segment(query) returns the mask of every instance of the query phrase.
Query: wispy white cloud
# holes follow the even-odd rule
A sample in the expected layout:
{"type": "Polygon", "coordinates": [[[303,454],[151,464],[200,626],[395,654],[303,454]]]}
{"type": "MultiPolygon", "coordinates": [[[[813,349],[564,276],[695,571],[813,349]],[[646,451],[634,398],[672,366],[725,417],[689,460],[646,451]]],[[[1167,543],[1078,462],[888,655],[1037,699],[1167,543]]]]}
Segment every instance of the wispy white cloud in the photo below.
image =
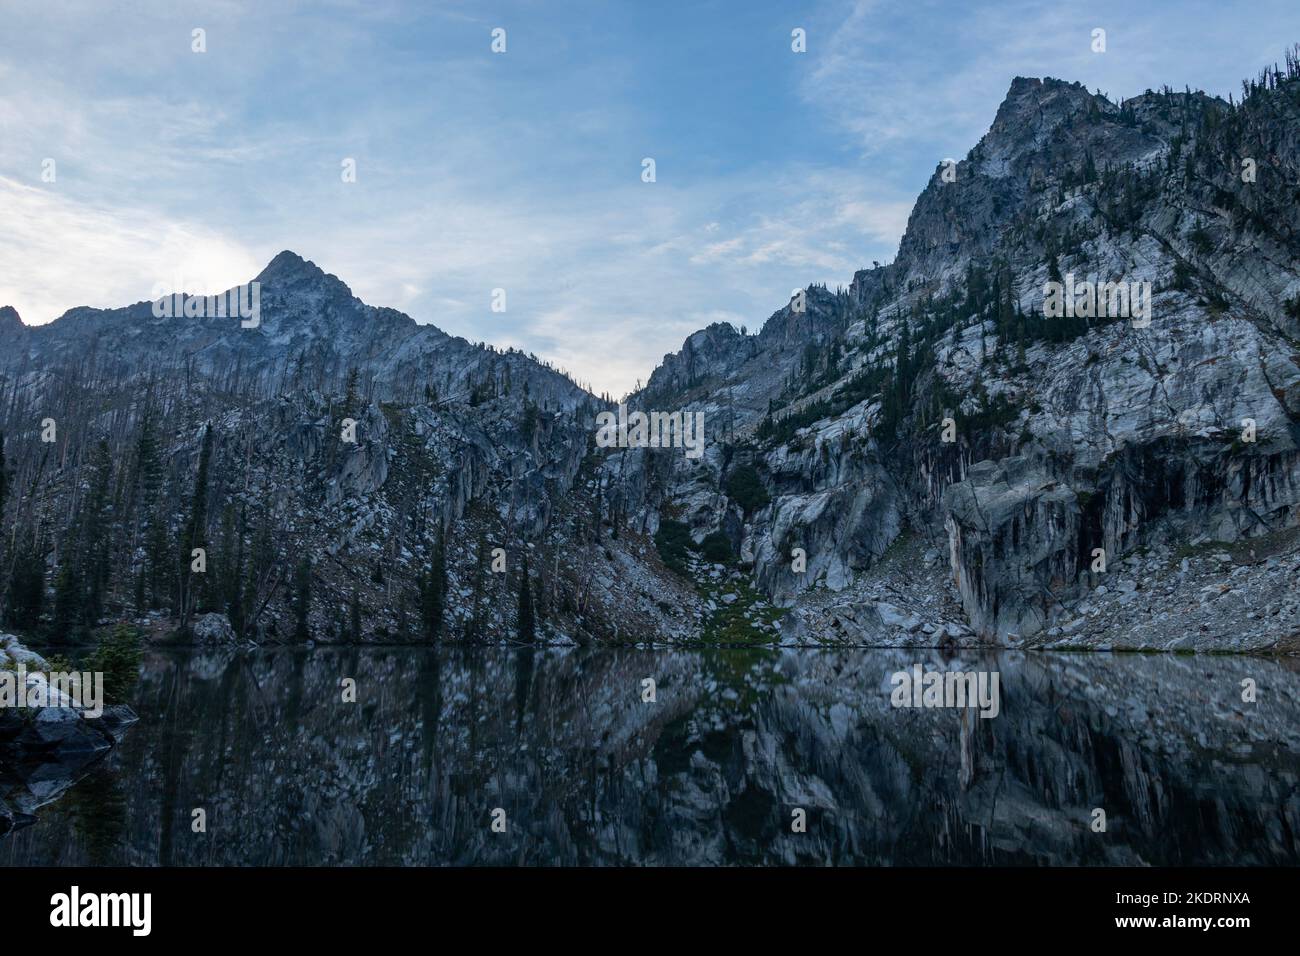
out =
{"type": "Polygon", "coordinates": [[[13,305],[28,325],[49,322],[77,304],[111,309],[150,298],[156,285],[177,283],[204,291],[221,291],[247,281],[261,266],[240,242],[199,222],[183,222],[153,216],[142,210],[91,205],[68,198],[51,189],[36,188],[0,176],[0,207],[6,210],[4,229],[0,230],[0,304],[13,305]]]}

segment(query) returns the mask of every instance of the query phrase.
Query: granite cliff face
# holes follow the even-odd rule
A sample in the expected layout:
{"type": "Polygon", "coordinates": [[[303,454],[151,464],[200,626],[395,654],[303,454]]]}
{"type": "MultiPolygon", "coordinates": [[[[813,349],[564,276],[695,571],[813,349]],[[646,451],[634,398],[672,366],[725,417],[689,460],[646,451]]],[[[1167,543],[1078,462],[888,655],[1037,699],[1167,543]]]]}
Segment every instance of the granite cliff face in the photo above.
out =
{"type": "Polygon", "coordinates": [[[894,263],[858,273],[845,293],[810,288],[802,317],[792,302],[753,336],[705,330],[668,358],[633,404],[705,410],[717,440],[701,463],[660,464],[657,483],[626,486],[633,508],[687,522],[696,540],[720,530],[766,594],[787,608],[787,638],[902,643],[940,640],[1157,647],[1180,641],[1191,626],[1195,647],[1294,647],[1300,630],[1296,581],[1284,573],[1300,565],[1291,530],[1300,520],[1300,73],[1293,58],[1285,71],[1269,71],[1233,105],[1198,93],[1151,92],[1118,104],[1066,81],[1016,78],[988,133],[961,162],[941,164],[917,202],[894,263]],[[1101,622],[1091,592],[1113,593],[1116,567],[1132,558],[1162,591],[1193,562],[1242,541],[1231,567],[1248,569],[1221,584],[1246,601],[1245,582],[1282,568],[1278,597],[1239,612],[1206,619],[1197,600],[1163,608],[1161,621],[1101,622]],[[1051,284],[1101,287],[1094,309],[1060,317],[1047,314],[1051,284]],[[728,492],[728,477],[737,470],[755,470],[769,499],[748,514],[728,492]],[[899,581],[886,556],[917,541],[913,581],[899,581]],[[944,554],[948,574],[933,573],[944,554]]]}

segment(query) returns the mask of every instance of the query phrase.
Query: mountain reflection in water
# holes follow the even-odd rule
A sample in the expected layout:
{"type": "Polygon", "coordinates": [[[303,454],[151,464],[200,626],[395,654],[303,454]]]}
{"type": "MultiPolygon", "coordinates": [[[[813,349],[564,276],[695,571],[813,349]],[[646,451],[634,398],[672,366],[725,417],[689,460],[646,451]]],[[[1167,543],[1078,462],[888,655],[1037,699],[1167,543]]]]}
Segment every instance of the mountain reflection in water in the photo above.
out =
{"type": "Polygon", "coordinates": [[[1234,657],[783,649],[613,650],[444,647],[154,651],[147,655],[133,704],[142,718],[119,749],[26,827],[0,840],[0,863],[7,865],[853,864],[1285,864],[1300,861],[1300,675],[1294,662],[1234,657]],[[964,710],[892,707],[890,676],[915,665],[1000,673],[1000,712],[990,720],[964,710]],[[193,809],[206,809],[207,833],[192,833],[193,809]],[[343,703],[342,681],[356,679],[357,703],[343,703]],[[491,830],[493,808],[506,811],[506,833],[491,830]],[[795,808],[806,810],[806,833],[791,832],[795,808]],[[1242,681],[1254,680],[1258,702],[1242,702],[1242,681]],[[1092,831],[1094,807],[1106,811],[1106,832],[1092,831]],[[642,702],[646,677],[655,679],[655,702],[642,702]]]}

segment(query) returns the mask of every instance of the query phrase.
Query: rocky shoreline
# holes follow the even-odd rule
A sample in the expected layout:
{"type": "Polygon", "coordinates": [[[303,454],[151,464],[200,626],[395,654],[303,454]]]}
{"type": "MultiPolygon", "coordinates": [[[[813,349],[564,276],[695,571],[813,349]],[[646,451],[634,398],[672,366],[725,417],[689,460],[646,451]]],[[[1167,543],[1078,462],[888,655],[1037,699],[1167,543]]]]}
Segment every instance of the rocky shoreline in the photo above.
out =
{"type": "Polygon", "coordinates": [[[1057,622],[1028,638],[1013,633],[997,638],[976,634],[967,624],[945,555],[919,537],[904,542],[850,587],[838,592],[823,588],[810,593],[782,622],[782,646],[816,645],[894,647],[1005,647],[1052,650],[1289,655],[1300,653],[1300,530],[1291,529],[1268,536],[1231,543],[1198,540],[1188,544],[1158,543],[1117,560],[1081,597],[1060,601],[1057,622]]]}
{"type": "MultiPolygon", "coordinates": [[[[48,692],[57,702],[45,707],[0,707],[0,837],[15,828],[33,822],[37,809],[58,799],[118,743],[138,717],[124,704],[106,706],[98,718],[88,718],[74,702],[52,689],[48,692]]],[[[46,680],[41,672],[50,670],[49,662],[24,646],[14,635],[0,634],[0,671],[13,671],[21,665],[27,669],[27,686],[46,680]]]]}

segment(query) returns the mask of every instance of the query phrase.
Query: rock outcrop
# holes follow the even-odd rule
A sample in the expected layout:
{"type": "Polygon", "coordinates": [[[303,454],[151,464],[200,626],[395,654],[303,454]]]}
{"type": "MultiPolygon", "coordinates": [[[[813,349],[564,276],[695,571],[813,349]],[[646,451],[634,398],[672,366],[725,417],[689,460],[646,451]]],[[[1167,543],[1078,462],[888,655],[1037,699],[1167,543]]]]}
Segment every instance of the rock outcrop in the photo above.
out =
{"type": "Polygon", "coordinates": [[[100,716],[89,716],[81,705],[47,683],[49,664],[39,655],[27,649],[12,635],[0,634],[0,671],[14,676],[25,671],[26,685],[20,690],[35,693],[50,703],[39,707],[0,706],[0,836],[10,829],[33,821],[36,810],[57,799],[114,746],[137,719],[129,707],[120,704],[104,707],[100,716]]]}

